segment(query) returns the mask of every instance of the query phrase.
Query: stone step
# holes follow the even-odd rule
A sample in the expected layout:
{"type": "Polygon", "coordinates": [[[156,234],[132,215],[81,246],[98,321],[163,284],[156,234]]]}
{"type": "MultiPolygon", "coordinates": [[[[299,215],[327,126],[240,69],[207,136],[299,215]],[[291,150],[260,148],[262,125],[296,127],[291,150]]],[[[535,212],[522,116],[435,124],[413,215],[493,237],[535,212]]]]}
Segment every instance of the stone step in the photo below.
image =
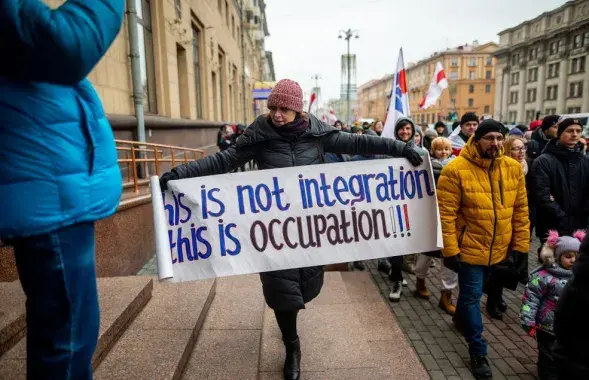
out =
{"type": "Polygon", "coordinates": [[[191,353],[205,319],[207,313],[215,295],[216,283],[215,279],[181,283],[161,283],[154,278],[153,297],[144,309],[130,325],[95,372],[94,379],[155,379],[162,380],[179,378],[191,353]]]}
{"type": "Polygon", "coordinates": [[[259,274],[218,278],[217,293],[209,311],[195,347],[182,375],[182,380],[226,379],[257,380],[261,340],[264,316],[264,301],[259,274]]]}
{"type": "MultiPolygon", "coordinates": [[[[99,300],[101,312],[100,329],[98,344],[93,359],[93,367],[96,368],[108,353],[130,323],[142,309],[152,296],[153,282],[150,277],[128,277],[98,278],[98,284],[99,300]]],[[[13,380],[26,378],[26,339],[21,339],[16,345],[0,358],[0,379],[13,380]]],[[[22,303],[24,311],[24,298],[22,303]]]]}
{"type": "Polygon", "coordinates": [[[26,329],[25,302],[26,298],[19,281],[12,282],[0,282],[0,289],[0,357],[13,347],[17,342],[25,336],[26,329]]]}
{"type": "MultiPolygon", "coordinates": [[[[370,274],[365,272],[327,272],[321,294],[299,313],[298,326],[302,349],[302,379],[398,379],[417,380],[430,378],[401,330],[389,307],[372,281],[370,274]]],[[[284,346],[272,310],[266,308],[258,379],[264,380],[282,379],[282,369],[284,358],[284,346]]]]}

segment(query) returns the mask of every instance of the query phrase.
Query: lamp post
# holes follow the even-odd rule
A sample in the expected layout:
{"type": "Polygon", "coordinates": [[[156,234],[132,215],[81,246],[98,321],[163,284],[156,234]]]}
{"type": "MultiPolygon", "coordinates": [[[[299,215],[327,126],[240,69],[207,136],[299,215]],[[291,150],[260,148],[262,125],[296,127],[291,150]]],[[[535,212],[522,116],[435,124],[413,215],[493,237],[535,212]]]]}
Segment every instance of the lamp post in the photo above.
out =
{"type": "Polygon", "coordinates": [[[350,60],[350,40],[353,38],[359,39],[358,31],[350,29],[346,30],[340,30],[338,37],[340,39],[345,39],[347,42],[347,54],[346,58],[347,62],[347,79],[346,102],[346,116],[347,114],[346,122],[350,124],[350,113],[351,109],[350,104],[350,83],[351,79],[350,60]]]}

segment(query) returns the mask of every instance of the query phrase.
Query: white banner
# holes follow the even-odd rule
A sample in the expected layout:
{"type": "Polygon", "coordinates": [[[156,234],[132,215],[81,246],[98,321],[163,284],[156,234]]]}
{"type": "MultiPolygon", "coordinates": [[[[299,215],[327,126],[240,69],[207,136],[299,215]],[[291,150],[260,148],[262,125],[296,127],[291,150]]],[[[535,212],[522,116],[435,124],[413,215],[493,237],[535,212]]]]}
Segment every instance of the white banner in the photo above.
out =
{"type": "Polygon", "coordinates": [[[175,282],[363,260],[436,250],[442,248],[442,238],[434,182],[429,160],[416,169],[404,159],[378,159],[357,162],[317,165],[237,173],[170,181],[160,210],[155,210],[162,200],[157,180],[152,180],[157,249],[158,272],[161,279],[169,278],[175,282]],[[169,249],[162,248],[166,238],[169,243],[169,249]]]}

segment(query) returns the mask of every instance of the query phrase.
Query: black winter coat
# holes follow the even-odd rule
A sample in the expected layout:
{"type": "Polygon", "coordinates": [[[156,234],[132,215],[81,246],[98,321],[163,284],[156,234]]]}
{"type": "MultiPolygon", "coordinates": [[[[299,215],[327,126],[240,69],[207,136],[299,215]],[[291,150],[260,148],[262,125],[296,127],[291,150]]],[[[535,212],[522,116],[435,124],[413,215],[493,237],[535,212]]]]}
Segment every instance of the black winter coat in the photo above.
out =
{"type": "Polygon", "coordinates": [[[555,333],[557,341],[555,352],[558,365],[563,373],[559,379],[576,380],[589,379],[589,335],[589,331],[586,327],[589,314],[589,234],[587,234],[581,246],[581,253],[573,268],[573,279],[568,282],[558,302],[555,314],[555,333]]]}
{"type": "Polygon", "coordinates": [[[531,140],[527,144],[527,155],[528,159],[532,162],[542,154],[548,142],[545,138],[545,136],[541,129],[542,128],[538,128],[534,130],[531,136],[531,140]]]}
{"type": "Polygon", "coordinates": [[[572,152],[556,144],[557,140],[553,139],[546,146],[542,155],[535,160],[532,166],[531,180],[532,180],[531,196],[536,207],[536,233],[539,238],[545,238],[549,229],[555,229],[562,235],[571,235],[576,229],[587,229],[589,221],[589,157],[579,152],[572,152]]]}
{"type": "MultiPolygon", "coordinates": [[[[259,169],[268,169],[311,165],[324,163],[324,152],[348,154],[384,154],[395,157],[401,157],[406,144],[392,139],[341,132],[321,122],[309,114],[309,128],[293,141],[283,138],[274,130],[265,116],[258,117],[237,140],[235,145],[226,150],[193,162],[182,165],[172,170],[181,178],[187,178],[227,173],[255,158],[259,169]]],[[[305,304],[317,296],[323,285],[323,266],[310,267],[260,273],[266,303],[274,310],[294,310],[303,309],[305,304]]]]}

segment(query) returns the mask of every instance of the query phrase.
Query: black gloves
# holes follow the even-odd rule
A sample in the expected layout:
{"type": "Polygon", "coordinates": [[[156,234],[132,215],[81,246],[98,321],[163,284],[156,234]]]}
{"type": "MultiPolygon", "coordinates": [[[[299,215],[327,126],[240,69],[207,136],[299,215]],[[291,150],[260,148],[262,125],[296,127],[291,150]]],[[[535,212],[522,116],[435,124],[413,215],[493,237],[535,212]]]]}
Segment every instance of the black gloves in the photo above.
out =
{"type": "Polygon", "coordinates": [[[171,180],[176,180],[180,179],[177,173],[173,171],[172,171],[164,173],[160,178],[159,177],[161,191],[163,191],[167,190],[167,182],[171,180]]]}
{"type": "Polygon", "coordinates": [[[408,145],[405,145],[405,146],[402,152],[402,157],[407,158],[413,166],[419,166],[423,161],[423,160],[419,154],[413,149],[408,145]]]}
{"type": "Polygon", "coordinates": [[[459,272],[461,266],[461,262],[459,257],[459,253],[457,255],[449,257],[444,257],[443,259],[443,263],[445,267],[457,273],[459,272]]]}

